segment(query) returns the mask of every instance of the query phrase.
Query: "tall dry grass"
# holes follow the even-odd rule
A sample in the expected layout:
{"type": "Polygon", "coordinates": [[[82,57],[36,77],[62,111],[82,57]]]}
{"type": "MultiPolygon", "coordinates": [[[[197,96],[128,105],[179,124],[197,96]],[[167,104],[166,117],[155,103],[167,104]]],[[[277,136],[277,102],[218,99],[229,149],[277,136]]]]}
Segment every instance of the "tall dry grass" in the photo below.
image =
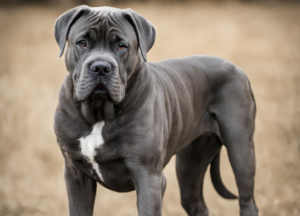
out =
{"type": "MultiPolygon", "coordinates": [[[[195,54],[210,54],[231,60],[246,72],[250,79],[258,106],[255,137],[257,168],[255,191],[256,201],[260,209],[260,215],[269,216],[300,216],[300,185],[299,152],[300,106],[299,102],[300,84],[300,4],[273,4],[266,5],[231,3],[212,4],[207,3],[167,4],[133,4],[119,5],[119,7],[130,7],[143,15],[155,25],[158,33],[156,43],[148,55],[149,61],[156,61],[195,54]]],[[[67,215],[67,199],[63,177],[63,160],[53,132],[53,116],[57,101],[59,88],[67,73],[63,58],[58,59],[59,49],[53,37],[53,21],[68,8],[32,7],[0,8],[0,99],[0,215],[14,216],[67,215]]],[[[121,194],[99,187],[95,207],[95,215],[113,216],[118,215],[137,215],[135,192],[121,194]]],[[[173,158],[165,170],[168,182],[162,215],[169,216],[186,215],[180,205],[179,190],[176,178],[173,158]]],[[[212,216],[238,215],[238,201],[227,201],[218,196],[213,188],[208,175],[205,176],[204,195],[212,216]]],[[[237,192],[233,175],[225,150],[223,148],[221,169],[223,180],[230,190],[237,192]]]]}

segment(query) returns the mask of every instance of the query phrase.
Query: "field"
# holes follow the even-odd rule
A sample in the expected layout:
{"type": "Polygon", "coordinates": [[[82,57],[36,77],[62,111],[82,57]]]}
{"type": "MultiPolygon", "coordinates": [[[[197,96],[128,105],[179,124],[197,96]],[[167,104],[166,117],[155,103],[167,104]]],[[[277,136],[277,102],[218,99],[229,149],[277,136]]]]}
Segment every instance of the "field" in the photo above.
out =
{"type": "MultiPolygon", "coordinates": [[[[257,103],[258,108],[256,121],[255,144],[257,167],[255,190],[256,202],[262,216],[300,216],[300,210],[300,77],[300,4],[249,4],[216,2],[210,3],[163,4],[151,3],[146,4],[134,3],[116,5],[121,8],[129,7],[137,11],[153,23],[157,29],[157,39],[153,48],[148,54],[148,60],[153,62],[169,58],[182,57],[195,54],[207,54],[229,59],[245,71],[249,77],[257,103]]],[[[16,7],[0,8],[1,47],[0,58],[0,216],[39,216],[68,215],[67,198],[63,176],[63,160],[53,132],[53,117],[57,102],[60,85],[67,74],[64,63],[64,58],[58,58],[59,49],[54,38],[53,28],[55,19],[71,6],[57,7],[24,6],[16,7]]],[[[94,215],[116,216],[114,215],[130,216],[137,215],[135,192],[121,194],[107,190],[99,185],[95,207],[94,215]]],[[[164,201],[163,216],[179,216],[186,215],[180,204],[179,191],[173,158],[165,170],[168,183],[164,201]]],[[[226,201],[216,193],[207,174],[205,178],[204,194],[211,216],[239,215],[238,201],[226,201]]],[[[222,149],[221,173],[226,186],[236,194],[237,189],[225,148],[222,149]]]]}

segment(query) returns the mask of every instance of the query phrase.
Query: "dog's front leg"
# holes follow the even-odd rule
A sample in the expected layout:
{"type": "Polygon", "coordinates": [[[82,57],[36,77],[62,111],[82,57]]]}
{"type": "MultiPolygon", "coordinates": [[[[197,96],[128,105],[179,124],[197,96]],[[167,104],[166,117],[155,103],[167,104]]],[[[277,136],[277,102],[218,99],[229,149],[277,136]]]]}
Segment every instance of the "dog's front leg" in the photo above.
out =
{"type": "Polygon", "coordinates": [[[161,216],[162,212],[162,199],[166,184],[166,181],[162,171],[156,171],[151,168],[144,166],[138,166],[131,170],[132,172],[134,182],[137,195],[137,199],[138,215],[141,216],[161,216]]]}
{"type": "Polygon", "coordinates": [[[93,211],[96,192],[96,182],[93,180],[89,178],[82,173],[66,163],[65,166],[65,178],[68,196],[69,202],[69,212],[70,216],[91,216],[93,215],[93,211]]]}

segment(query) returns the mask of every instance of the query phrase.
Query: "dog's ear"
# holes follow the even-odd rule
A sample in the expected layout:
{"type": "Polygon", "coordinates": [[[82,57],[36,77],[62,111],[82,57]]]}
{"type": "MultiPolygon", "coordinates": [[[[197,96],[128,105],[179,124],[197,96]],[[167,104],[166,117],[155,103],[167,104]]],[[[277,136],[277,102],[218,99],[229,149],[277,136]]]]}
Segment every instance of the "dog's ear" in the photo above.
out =
{"type": "Polygon", "coordinates": [[[156,30],[154,26],[148,21],[143,17],[134,11],[130,9],[126,9],[124,10],[123,11],[123,16],[133,27],[135,31],[137,38],[138,43],[144,60],[147,62],[146,54],[152,47],[155,41],[156,35],[156,30]]]}
{"type": "Polygon", "coordinates": [[[72,9],[66,12],[56,19],[55,23],[54,32],[55,38],[60,48],[60,52],[59,57],[61,57],[64,51],[65,46],[67,39],[69,31],[71,27],[83,14],[89,10],[89,7],[84,5],[72,9]]]}

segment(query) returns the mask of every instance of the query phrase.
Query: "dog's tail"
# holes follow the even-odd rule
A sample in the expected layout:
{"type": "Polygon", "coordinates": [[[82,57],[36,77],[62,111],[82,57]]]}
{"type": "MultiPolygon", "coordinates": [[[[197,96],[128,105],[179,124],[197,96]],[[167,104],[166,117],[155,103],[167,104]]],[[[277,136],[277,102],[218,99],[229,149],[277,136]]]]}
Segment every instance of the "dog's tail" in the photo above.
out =
{"type": "Polygon", "coordinates": [[[211,163],[210,172],[212,182],[215,188],[219,195],[226,199],[237,199],[237,196],[231,193],[224,185],[221,178],[220,173],[220,151],[214,158],[211,163]]]}

